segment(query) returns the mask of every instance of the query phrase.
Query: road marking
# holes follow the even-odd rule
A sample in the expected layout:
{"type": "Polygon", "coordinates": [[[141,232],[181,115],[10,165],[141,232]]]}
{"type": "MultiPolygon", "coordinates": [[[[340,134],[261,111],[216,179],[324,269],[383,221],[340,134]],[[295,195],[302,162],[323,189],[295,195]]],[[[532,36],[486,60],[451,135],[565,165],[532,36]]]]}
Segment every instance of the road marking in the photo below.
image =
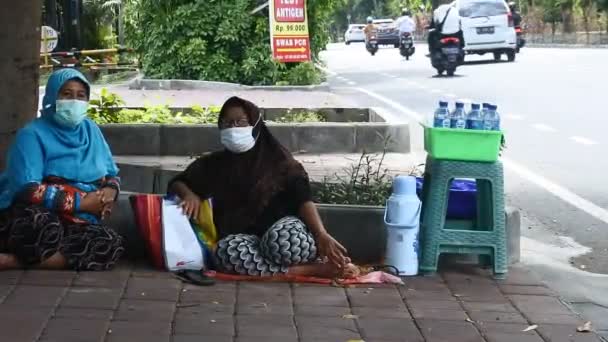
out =
{"type": "Polygon", "coordinates": [[[363,88],[357,87],[359,88],[353,88],[356,90],[385,103],[389,105],[395,109],[409,116],[419,122],[423,122],[424,118],[423,115],[411,110],[392,100],[376,93],[363,88]]]}
{"type": "Polygon", "coordinates": [[[509,159],[502,157],[503,164],[509,169],[520,175],[522,177],[542,188],[543,188],[557,197],[605,223],[608,223],[608,211],[583,198],[569,190],[537,174],[523,166],[509,159]]]}
{"type": "Polygon", "coordinates": [[[506,120],[507,119],[514,120],[524,120],[524,117],[520,115],[510,114],[509,114],[505,115],[506,120]]]}
{"type": "MultiPolygon", "coordinates": [[[[520,164],[502,156],[501,159],[506,168],[514,172],[524,179],[542,188],[565,202],[608,224],[608,211],[600,207],[586,199],[574,193],[568,189],[551,181],[548,179],[537,174],[520,164]]],[[[374,92],[361,88],[354,88],[357,90],[383,102],[413,119],[419,122],[423,122],[423,115],[416,112],[396,102],[374,92]]]]}
{"type": "Polygon", "coordinates": [[[591,140],[583,137],[577,136],[573,136],[569,138],[569,139],[581,144],[590,146],[591,145],[595,145],[598,143],[596,142],[591,140]]]}
{"type": "Polygon", "coordinates": [[[555,132],[558,130],[550,126],[540,123],[535,123],[537,124],[533,124],[532,127],[540,131],[547,132],[555,132]]]}

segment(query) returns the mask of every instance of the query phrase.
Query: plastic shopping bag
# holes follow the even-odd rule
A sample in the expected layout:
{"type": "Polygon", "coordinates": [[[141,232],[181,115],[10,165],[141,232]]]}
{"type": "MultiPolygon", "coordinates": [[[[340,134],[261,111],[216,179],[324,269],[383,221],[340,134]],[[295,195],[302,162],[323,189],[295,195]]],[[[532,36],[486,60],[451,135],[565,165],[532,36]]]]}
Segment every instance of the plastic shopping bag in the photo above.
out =
{"type": "Polygon", "coordinates": [[[188,218],[183,212],[182,208],[178,206],[178,202],[171,199],[163,199],[162,204],[162,233],[164,258],[166,267],[168,271],[191,270],[202,270],[205,266],[203,251],[200,245],[196,234],[192,227],[188,218]]]}

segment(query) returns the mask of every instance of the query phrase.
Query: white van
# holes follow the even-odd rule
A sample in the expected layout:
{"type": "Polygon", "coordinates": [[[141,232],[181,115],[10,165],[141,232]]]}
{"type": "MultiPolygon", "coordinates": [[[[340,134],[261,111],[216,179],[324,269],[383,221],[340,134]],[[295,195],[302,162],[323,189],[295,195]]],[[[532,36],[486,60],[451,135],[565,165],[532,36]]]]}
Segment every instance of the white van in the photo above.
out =
{"type": "Polygon", "coordinates": [[[469,54],[477,54],[494,53],[494,60],[500,60],[502,53],[506,54],[509,61],[514,61],[516,54],[516,35],[511,14],[507,4],[504,0],[457,0],[451,4],[458,10],[461,19],[461,23],[465,44],[465,52],[469,54]]]}

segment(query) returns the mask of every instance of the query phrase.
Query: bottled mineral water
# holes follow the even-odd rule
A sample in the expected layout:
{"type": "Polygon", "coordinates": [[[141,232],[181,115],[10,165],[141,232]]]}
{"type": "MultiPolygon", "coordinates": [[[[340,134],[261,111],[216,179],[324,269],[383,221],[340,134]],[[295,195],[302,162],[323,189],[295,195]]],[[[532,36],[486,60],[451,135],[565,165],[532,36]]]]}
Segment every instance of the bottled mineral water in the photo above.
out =
{"type": "Polygon", "coordinates": [[[484,128],[484,123],[482,114],[480,110],[480,105],[475,103],[471,104],[471,111],[468,113],[466,123],[466,128],[468,129],[483,130],[484,128]]]}
{"type": "Polygon", "coordinates": [[[483,129],[486,130],[492,130],[499,131],[500,129],[500,117],[496,105],[490,105],[489,104],[487,113],[484,115],[483,122],[483,129]]]}
{"type": "Polygon", "coordinates": [[[433,127],[444,128],[450,128],[450,115],[448,107],[448,103],[443,101],[439,101],[439,106],[436,110],[433,117],[433,127]]]}
{"type": "Polygon", "coordinates": [[[491,105],[488,103],[484,103],[482,104],[481,115],[482,119],[484,118],[488,111],[488,107],[491,105]]]}
{"type": "Polygon", "coordinates": [[[451,122],[451,128],[461,129],[465,129],[466,127],[466,121],[467,117],[465,111],[463,102],[456,102],[454,111],[452,112],[450,116],[451,122]]]}

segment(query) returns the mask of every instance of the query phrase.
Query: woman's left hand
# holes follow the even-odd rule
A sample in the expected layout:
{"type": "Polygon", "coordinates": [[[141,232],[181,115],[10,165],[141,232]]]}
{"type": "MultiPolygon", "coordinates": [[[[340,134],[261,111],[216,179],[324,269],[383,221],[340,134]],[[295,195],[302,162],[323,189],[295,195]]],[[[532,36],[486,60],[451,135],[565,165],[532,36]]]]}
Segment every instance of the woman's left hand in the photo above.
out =
{"type": "Polygon", "coordinates": [[[114,188],[106,187],[101,189],[103,207],[102,214],[101,212],[102,219],[109,217],[112,211],[114,205],[117,192],[114,188]]]}
{"type": "Polygon", "coordinates": [[[317,237],[317,241],[318,254],[323,257],[327,257],[330,262],[341,268],[350,262],[349,258],[347,256],[347,249],[343,246],[329,234],[324,232],[317,237]]]}

